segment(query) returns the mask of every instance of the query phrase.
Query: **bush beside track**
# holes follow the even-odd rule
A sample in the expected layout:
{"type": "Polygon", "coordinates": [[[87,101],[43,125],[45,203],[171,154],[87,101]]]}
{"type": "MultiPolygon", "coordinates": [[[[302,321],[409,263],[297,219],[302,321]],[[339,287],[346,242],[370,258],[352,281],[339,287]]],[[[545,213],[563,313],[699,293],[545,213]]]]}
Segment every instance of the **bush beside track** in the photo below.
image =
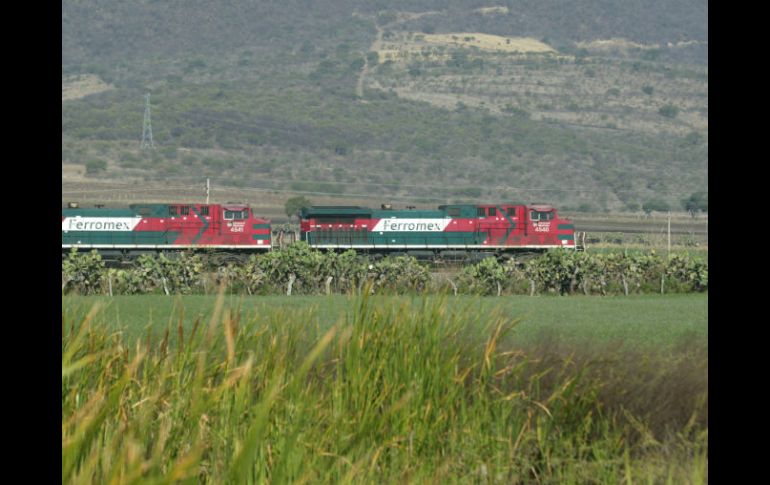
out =
{"type": "Polygon", "coordinates": [[[556,249],[524,262],[511,260],[502,263],[492,257],[454,272],[432,273],[429,267],[408,256],[390,257],[375,261],[360,257],[352,250],[341,253],[317,251],[302,243],[296,243],[284,249],[250,257],[245,263],[212,268],[204,254],[182,253],[174,257],[144,255],[127,268],[107,268],[99,253],[70,253],[62,262],[62,292],[67,293],[90,294],[212,294],[222,285],[228,293],[250,294],[359,294],[365,287],[378,294],[397,294],[421,292],[485,295],[524,294],[569,294],[600,295],[644,293],[699,292],[708,290],[708,264],[703,259],[683,253],[663,257],[653,252],[586,253],[556,249]]]}

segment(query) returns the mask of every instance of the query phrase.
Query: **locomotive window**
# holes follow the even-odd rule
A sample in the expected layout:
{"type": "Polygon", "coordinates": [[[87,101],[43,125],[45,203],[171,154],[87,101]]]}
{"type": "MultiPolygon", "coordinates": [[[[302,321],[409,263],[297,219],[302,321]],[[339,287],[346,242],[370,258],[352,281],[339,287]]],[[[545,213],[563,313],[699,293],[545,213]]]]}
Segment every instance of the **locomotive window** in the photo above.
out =
{"type": "Polygon", "coordinates": [[[209,206],[202,206],[201,209],[201,215],[204,216],[208,216],[209,214],[209,206]]]}
{"type": "Polygon", "coordinates": [[[539,220],[548,221],[546,220],[551,220],[555,217],[552,211],[546,212],[531,211],[531,220],[535,221],[539,220]]]}
{"type": "Polygon", "coordinates": [[[514,207],[508,207],[506,210],[507,214],[511,217],[515,217],[516,214],[514,213],[516,212],[514,207]]]}
{"type": "Polygon", "coordinates": [[[480,217],[485,217],[485,209],[483,208],[477,208],[477,216],[480,217]]]}
{"type": "Polygon", "coordinates": [[[460,208],[449,208],[447,211],[448,215],[451,217],[459,217],[460,215],[460,208]]]}
{"type": "Polygon", "coordinates": [[[181,209],[181,215],[185,216],[189,215],[190,207],[188,206],[182,206],[181,209]]]}
{"type": "Polygon", "coordinates": [[[488,215],[491,216],[496,216],[496,208],[489,208],[488,215]]]}
{"type": "Polygon", "coordinates": [[[178,208],[175,206],[169,206],[169,215],[172,216],[178,215],[178,208]]]}
{"type": "Polygon", "coordinates": [[[225,210],[224,213],[224,219],[229,220],[242,220],[247,218],[248,210],[241,211],[237,211],[225,210]]]}

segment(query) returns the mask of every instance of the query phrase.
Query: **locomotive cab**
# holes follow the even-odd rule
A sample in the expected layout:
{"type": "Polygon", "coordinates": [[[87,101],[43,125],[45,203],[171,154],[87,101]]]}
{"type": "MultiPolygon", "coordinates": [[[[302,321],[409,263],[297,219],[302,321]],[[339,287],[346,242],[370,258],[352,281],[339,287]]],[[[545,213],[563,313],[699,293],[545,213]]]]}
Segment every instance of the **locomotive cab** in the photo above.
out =
{"type": "Polygon", "coordinates": [[[246,226],[246,222],[250,217],[250,211],[249,207],[240,205],[229,205],[227,206],[222,206],[221,213],[222,211],[221,218],[223,222],[222,229],[221,228],[222,234],[236,234],[243,233],[246,226]]]}
{"type": "Polygon", "coordinates": [[[531,205],[527,207],[527,221],[525,226],[530,235],[537,237],[540,243],[545,241],[549,241],[554,244],[563,247],[575,248],[574,231],[574,226],[570,220],[559,218],[556,209],[549,205],[531,205]]]}
{"type": "Polygon", "coordinates": [[[535,222],[546,221],[550,221],[556,218],[556,210],[552,206],[542,205],[534,205],[529,207],[529,217],[530,221],[535,222]]]}
{"type": "Polygon", "coordinates": [[[240,204],[237,205],[231,204],[221,206],[220,213],[221,218],[220,231],[221,235],[227,238],[236,244],[245,244],[270,245],[270,230],[269,223],[262,219],[255,217],[252,210],[249,206],[240,204]]]}

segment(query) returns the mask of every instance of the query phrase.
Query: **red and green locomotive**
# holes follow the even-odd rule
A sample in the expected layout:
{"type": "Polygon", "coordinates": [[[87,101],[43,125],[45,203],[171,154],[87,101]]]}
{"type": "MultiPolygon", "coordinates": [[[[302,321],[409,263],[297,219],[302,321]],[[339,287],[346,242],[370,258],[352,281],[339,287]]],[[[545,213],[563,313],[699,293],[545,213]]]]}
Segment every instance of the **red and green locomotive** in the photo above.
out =
{"type": "Polygon", "coordinates": [[[62,209],[62,252],[68,252],[73,248],[86,251],[95,249],[106,255],[125,256],[146,253],[206,248],[231,254],[267,251],[271,246],[271,230],[269,221],[255,216],[248,205],[192,204],[134,204],[125,209],[103,208],[79,208],[73,203],[70,207],[62,209]]]}
{"type": "Polygon", "coordinates": [[[574,225],[570,220],[559,218],[556,209],[549,205],[475,204],[440,205],[437,210],[394,210],[384,204],[381,209],[352,206],[317,206],[300,209],[301,224],[300,238],[313,247],[335,249],[349,248],[376,253],[402,252],[419,256],[450,256],[468,253],[509,254],[516,251],[539,251],[551,248],[576,248],[574,225]]]}
{"type": "MultiPolygon", "coordinates": [[[[553,248],[576,249],[574,226],[570,220],[559,218],[555,208],[546,205],[484,204],[454,204],[440,206],[434,210],[405,209],[395,210],[384,204],[380,210],[355,206],[321,206],[305,207],[300,210],[300,238],[313,248],[339,250],[354,249],[361,253],[380,254],[408,254],[423,258],[459,258],[495,255],[502,256],[520,252],[535,252],[553,248]]],[[[236,258],[244,255],[271,250],[272,245],[270,221],[255,216],[248,205],[222,204],[134,204],[125,209],[69,207],[62,209],[62,250],[64,254],[75,248],[80,251],[97,250],[109,259],[120,259],[146,253],[169,252],[192,249],[207,249],[236,258]]]]}

